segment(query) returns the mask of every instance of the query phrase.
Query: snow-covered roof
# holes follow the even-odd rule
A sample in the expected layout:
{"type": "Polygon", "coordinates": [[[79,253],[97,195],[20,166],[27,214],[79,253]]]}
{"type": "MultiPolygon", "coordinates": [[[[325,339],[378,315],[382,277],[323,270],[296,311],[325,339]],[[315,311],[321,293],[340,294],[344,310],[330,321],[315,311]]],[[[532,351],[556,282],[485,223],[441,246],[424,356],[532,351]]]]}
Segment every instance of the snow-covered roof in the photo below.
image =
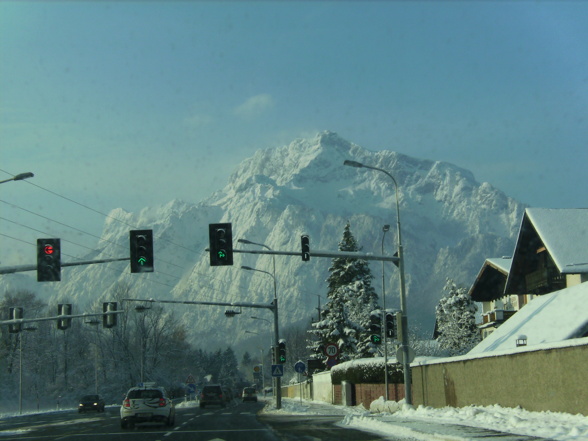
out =
{"type": "Polygon", "coordinates": [[[526,214],[543,242],[561,273],[565,274],[588,273],[588,209],[558,209],[526,208],[526,214]]]}
{"type": "Polygon", "coordinates": [[[468,356],[516,348],[516,340],[523,335],[527,337],[527,347],[548,343],[554,343],[583,336],[588,332],[588,309],[586,305],[588,298],[588,281],[575,286],[537,297],[527,304],[469,352],[468,356]]]}
{"type": "Polygon", "coordinates": [[[503,257],[501,258],[490,258],[486,260],[487,264],[495,268],[501,272],[505,275],[508,275],[509,272],[511,267],[512,262],[512,258],[510,257],[503,257]]]}
{"type": "Polygon", "coordinates": [[[502,258],[493,258],[487,259],[478,274],[474,283],[470,289],[469,294],[474,301],[483,302],[490,301],[504,296],[504,288],[511,267],[512,259],[504,257],[502,258]]]}

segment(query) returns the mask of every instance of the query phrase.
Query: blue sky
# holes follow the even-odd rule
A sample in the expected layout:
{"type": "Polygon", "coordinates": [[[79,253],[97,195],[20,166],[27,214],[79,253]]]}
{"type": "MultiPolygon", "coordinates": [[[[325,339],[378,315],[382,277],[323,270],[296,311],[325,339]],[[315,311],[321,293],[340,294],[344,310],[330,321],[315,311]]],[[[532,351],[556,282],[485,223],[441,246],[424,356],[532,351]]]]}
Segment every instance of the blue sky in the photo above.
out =
{"type": "MultiPolygon", "coordinates": [[[[519,201],[538,207],[586,207],[588,148],[588,2],[477,2],[337,1],[299,2],[110,1],[20,2],[1,1],[0,6],[0,180],[28,170],[36,174],[30,182],[104,213],[118,207],[134,211],[178,198],[196,203],[224,185],[235,166],[261,148],[276,147],[327,129],[370,150],[390,149],[420,158],[447,161],[471,170],[479,181],[487,181],[519,201]]],[[[104,217],[25,182],[2,183],[0,231],[12,237],[0,236],[0,265],[12,262],[11,249],[26,247],[42,232],[60,234],[57,227],[10,204],[99,235],[104,217]]]]}

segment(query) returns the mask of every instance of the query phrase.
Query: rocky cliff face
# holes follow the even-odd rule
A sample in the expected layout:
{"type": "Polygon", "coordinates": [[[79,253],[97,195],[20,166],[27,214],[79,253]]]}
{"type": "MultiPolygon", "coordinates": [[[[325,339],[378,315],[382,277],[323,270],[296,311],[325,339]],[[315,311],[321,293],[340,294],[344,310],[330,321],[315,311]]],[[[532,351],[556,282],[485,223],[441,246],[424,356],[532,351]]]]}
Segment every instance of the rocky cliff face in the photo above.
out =
{"type": "MultiPolygon", "coordinates": [[[[316,257],[305,263],[298,257],[259,255],[236,253],[232,267],[209,267],[208,252],[208,223],[232,222],[235,249],[261,249],[236,243],[239,238],[265,244],[273,250],[300,251],[300,235],[309,234],[311,250],[337,250],[346,221],[350,222],[352,232],[365,252],[381,254],[384,224],[392,226],[384,238],[384,254],[393,255],[397,247],[396,196],[399,200],[410,321],[429,331],[434,327],[434,309],[442,293],[445,277],[467,286],[472,283],[485,258],[511,254],[524,206],[486,183],[479,184],[469,171],[447,163],[417,159],[391,151],[371,152],[341,138],[334,133],[324,132],[311,139],[299,139],[285,146],[260,151],[240,164],[231,176],[226,187],[197,205],[174,200],[161,207],[147,208],[138,213],[127,213],[119,209],[112,211],[105,223],[102,239],[87,259],[128,256],[128,230],[139,228],[153,228],[155,238],[155,272],[151,274],[130,274],[127,262],[74,267],[64,270],[63,281],[43,290],[50,291],[51,299],[74,303],[77,312],[96,312],[97,303],[111,298],[115,286],[125,285],[133,297],[197,301],[270,303],[273,297],[273,281],[271,275],[240,269],[242,265],[273,273],[274,258],[281,327],[315,318],[319,295],[324,305],[330,259],[316,257]],[[342,166],[347,158],[389,171],[398,184],[398,196],[391,179],[382,172],[342,166]]],[[[190,337],[199,345],[212,348],[238,344],[252,338],[246,331],[266,334],[269,346],[270,323],[253,320],[252,315],[271,321],[270,311],[243,308],[241,315],[227,319],[221,306],[168,305],[188,326],[190,337]]],[[[387,262],[384,266],[387,306],[398,308],[398,269],[387,262]]],[[[381,294],[382,263],[373,261],[370,265],[377,291],[381,294]]],[[[4,284],[9,283],[9,276],[4,276],[4,284]]]]}

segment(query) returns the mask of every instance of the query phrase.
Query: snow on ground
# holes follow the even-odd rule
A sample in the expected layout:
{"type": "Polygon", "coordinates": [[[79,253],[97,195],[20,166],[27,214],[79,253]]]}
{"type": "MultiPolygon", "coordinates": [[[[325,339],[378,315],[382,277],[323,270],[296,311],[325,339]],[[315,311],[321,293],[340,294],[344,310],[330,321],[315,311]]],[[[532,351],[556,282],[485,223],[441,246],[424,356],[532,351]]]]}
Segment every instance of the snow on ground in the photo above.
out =
{"type": "MultiPolygon", "coordinates": [[[[329,404],[297,399],[282,399],[282,410],[276,410],[273,403],[269,403],[263,411],[264,413],[301,414],[341,414],[346,415],[341,425],[382,434],[388,434],[426,441],[437,440],[444,435],[438,432],[427,434],[410,428],[420,421],[469,426],[561,441],[588,441],[588,416],[551,412],[532,412],[519,408],[505,408],[497,405],[491,406],[471,406],[463,408],[448,407],[440,409],[421,406],[414,408],[393,402],[385,402],[382,397],[371,404],[370,410],[366,410],[363,406],[349,407],[329,405],[329,404]],[[406,430],[400,430],[404,426],[406,430]]],[[[455,434],[448,431],[446,439],[456,439],[455,434]]]]}
{"type": "MultiPolygon", "coordinates": [[[[340,425],[374,433],[403,437],[425,441],[437,441],[441,439],[463,441],[471,438],[456,436],[454,432],[440,430],[444,425],[460,425],[507,432],[559,441],[588,441],[588,416],[553,412],[532,412],[519,408],[507,408],[496,405],[490,406],[471,406],[462,408],[447,407],[439,409],[421,406],[415,408],[391,401],[386,402],[381,398],[373,402],[368,410],[361,406],[349,407],[308,400],[282,398],[282,409],[276,410],[272,398],[259,398],[268,402],[261,413],[267,414],[298,415],[340,415],[344,417],[340,425]],[[423,429],[419,423],[436,423],[434,432],[427,433],[422,430],[414,430],[414,426],[423,429]]],[[[199,401],[189,401],[176,404],[177,408],[197,407],[199,401]]],[[[0,414],[0,418],[16,415],[0,414]]]]}

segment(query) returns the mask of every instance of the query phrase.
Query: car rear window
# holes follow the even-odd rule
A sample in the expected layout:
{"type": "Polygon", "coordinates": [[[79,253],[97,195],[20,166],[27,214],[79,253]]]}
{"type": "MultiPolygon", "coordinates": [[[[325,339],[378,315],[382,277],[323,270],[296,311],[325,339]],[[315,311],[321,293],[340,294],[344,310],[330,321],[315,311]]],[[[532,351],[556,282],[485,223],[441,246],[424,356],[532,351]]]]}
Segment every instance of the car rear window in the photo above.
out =
{"type": "Polygon", "coordinates": [[[82,401],[96,401],[100,398],[96,395],[87,395],[81,398],[82,401]]]}
{"type": "Polygon", "coordinates": [[[220,386],[205,386],[203,389],[203,393],[211,393],[222,394],[222,391],[220,386]]]}
{"type": "Polygon", "coordinates": [[[163,396],[162,392],[159,390],[148,390],[150,389],[145,390],[141,389],[142,390],[133,390],[129,391],[128,398],[131,399],[141,399],[158,398],[162,398],[163,396]]]}

